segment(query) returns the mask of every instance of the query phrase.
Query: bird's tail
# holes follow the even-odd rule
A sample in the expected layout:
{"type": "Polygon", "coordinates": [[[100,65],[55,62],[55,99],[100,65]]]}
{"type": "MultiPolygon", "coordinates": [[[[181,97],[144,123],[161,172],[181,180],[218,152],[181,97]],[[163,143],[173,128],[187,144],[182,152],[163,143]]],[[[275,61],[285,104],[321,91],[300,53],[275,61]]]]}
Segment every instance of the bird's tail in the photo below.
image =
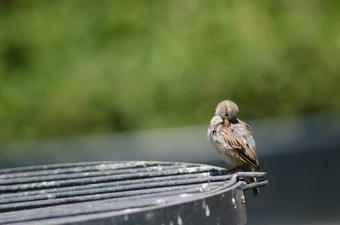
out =
{"type": "MultiPolygon", "coordinates": [[[[257,197],[260,197],[260,193],[259,188],[255,187],[257,188],[253,188],[253,195],[257,197]]],[[[251,183],[256,182],[257,182],[257,179],[255,177],[251,177],[250,179],[251,183]]]]}

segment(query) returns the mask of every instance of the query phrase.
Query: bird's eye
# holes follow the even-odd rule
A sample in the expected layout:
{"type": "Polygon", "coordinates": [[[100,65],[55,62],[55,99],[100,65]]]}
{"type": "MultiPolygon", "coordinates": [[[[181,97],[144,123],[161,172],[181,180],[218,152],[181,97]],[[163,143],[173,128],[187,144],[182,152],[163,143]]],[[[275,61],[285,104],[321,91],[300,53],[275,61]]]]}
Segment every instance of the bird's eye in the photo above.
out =
{"type": "Polygon", "coordinates": [[[225,115],[226,118],[229,116],[228,111],[225,115]]]}

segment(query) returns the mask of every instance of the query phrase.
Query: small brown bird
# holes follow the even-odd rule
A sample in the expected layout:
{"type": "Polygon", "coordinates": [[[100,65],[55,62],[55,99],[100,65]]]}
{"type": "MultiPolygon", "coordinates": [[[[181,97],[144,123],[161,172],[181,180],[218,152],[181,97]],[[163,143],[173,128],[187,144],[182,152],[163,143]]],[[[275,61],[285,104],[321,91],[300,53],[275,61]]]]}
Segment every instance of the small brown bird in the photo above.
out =
{"type": "MultiPolygon", "coordinates": [[[[236,172],[240,169],[244,171],[261,171],[256,153],[255,142],[251,134],[251,130],[250,126],[238,119],[239,108],[235,103],[229,100],[224,100],[217,105],[215,112],[215,116],[211,119],[207,134],[210,141],[215,148],[219,156],[229,164],[229,165],[234,168],[227,172],[230,174],[236,172]]],[[[260,193],[258,188],[253,188],[253,195],[259,197],[260,193]]],[[[251,178],[251,182],[256,182],[256,178],[251,178]]]]}

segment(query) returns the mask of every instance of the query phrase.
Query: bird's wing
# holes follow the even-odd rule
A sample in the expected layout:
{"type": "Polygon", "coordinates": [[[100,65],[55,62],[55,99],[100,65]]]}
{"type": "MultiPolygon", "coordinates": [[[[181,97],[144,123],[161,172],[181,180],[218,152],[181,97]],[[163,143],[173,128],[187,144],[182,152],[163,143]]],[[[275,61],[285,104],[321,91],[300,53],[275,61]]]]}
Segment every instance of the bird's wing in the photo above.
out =
{"type": "Polygon", "coordinates": [[[237,149],[240,156],[243,160],[259,171],[261,171],[261,169],[258,163],[256,152],[255,142],[251,135],[249,126],[241,121],[240,122],[240,123],[235,124],[231,124],[228,127],[224,126],[221,128],[223,133],[223,137],[227,144],[233,148],[233,149],[237,149]]]}

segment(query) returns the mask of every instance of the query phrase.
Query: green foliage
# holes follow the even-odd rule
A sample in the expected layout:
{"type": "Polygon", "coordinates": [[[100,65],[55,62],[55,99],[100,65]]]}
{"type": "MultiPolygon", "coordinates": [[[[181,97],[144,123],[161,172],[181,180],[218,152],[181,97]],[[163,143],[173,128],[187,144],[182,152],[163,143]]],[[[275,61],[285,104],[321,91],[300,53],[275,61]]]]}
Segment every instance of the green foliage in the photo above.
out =
{"type": "Polygon", "coordinates": [[[0,134],[1,140],[75,135],[81,134],[208,123],[217,103],[224,99],[232,99],[240,106],[241,118],[271,116],[340,109],[340,28],[339,1],[238,1],[203,1],[195,0],[173,1],[74,1],[70,0],[48,1],[27,1],[1,0],[0,5],[0,134]]]}

